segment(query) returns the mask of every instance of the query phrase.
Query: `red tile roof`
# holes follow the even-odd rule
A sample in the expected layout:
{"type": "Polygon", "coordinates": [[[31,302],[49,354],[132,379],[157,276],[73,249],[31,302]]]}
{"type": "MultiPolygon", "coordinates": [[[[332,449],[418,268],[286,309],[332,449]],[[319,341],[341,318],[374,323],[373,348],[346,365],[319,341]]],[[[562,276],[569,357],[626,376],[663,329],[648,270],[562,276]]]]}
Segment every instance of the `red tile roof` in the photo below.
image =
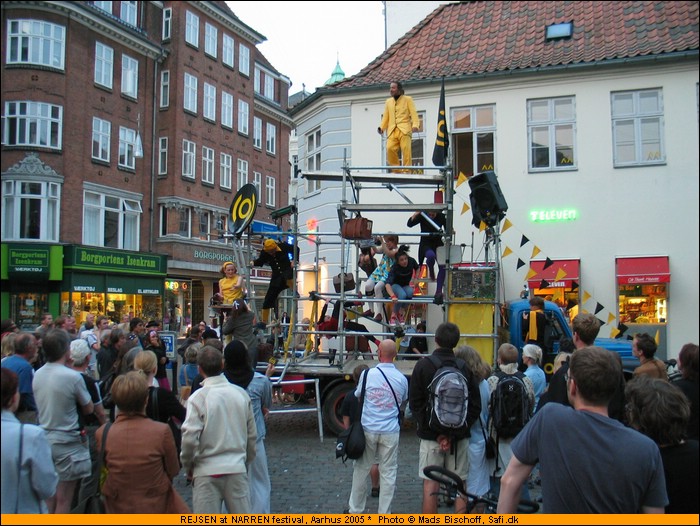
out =
{"type": "Polygon", "coordinates": [[[698,21],[699,3],[694,1],[500,1],[491,0],[451,3],[440,6],[356,75],[325,89],[337,89],[385,84],[393,80],[404,81],[502,72],[525,69],[600,62],[689,51],[697,53],[699,36],[698,21]],[[549,24],[573,21],[573,34],[571,38],[545,41],[545,29],[549,24]]]}

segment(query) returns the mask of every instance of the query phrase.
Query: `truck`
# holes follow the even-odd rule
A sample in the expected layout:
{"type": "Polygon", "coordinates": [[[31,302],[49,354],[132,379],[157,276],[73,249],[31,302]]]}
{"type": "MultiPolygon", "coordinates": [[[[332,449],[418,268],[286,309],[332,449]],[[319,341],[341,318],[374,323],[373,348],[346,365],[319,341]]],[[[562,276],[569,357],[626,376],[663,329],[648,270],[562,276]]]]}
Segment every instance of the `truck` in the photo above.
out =
{"type": "MultiPolygon", "coordinates": [[[[298,361],[292,360],[280,365],[282,380],[301,380],[318,379],[322,419],[325,430],[336,435],[343,429],[341,411],[342,401],[350,390],[356,388],[353,382],[352,373],[356,366],[363,364],[374,367],[377,361],[359,353],[350,351],[346,360],[341,360],[339,364],[330,364],[328,357],[314,353],[298,361]]],[[[559,348],[560,338],[572,338],[572,332],[567,319],[556,304],[545,300],[545,315],[547,322],[545,332],[545,349],[543,349],[543,368],[548,378],[552,375],[552,364],[559,348]]],[[[502,306],[502,328],[494,336],[498,345],[505,342],[509,342],[516,346],[521,354],[524,344],[522,336],[523,315],[530,310],[529,302],[523,298],[505,302],[502,306]]],[[[640,361],[632,355],[631,341],[622,339],[597,338],[595,345],[617,352],[621,358],[625,377],[629,379],[640,361]]],[[[289,386],[290,394],[294,397],[309,399],[315,397],[315,385],[311,383],[289,386]]],[[[404,359],[400,353],[395,364],[398,369],[410,380],[416,361],[404,359]]],[[[397,340],[403,337],[399,331],[397,340]]],[[[488,362],[493,364],[492,357],[488,362]]],[[[459,343],[467,343],[468,339],[459,343]]]]}

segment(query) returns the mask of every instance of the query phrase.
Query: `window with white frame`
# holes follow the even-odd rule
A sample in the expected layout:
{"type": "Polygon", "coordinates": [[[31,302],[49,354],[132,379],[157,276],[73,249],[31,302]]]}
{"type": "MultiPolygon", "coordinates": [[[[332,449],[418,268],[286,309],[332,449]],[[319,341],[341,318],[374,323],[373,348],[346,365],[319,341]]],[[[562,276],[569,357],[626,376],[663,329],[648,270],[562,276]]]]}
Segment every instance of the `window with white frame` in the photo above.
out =
{"type": "MultiPolygon", "coordinates": [[[[321,130],[319,128],[306,135],[306,167],[307,171],[319,171],[321,168],[321,130]]],[[[310,193],[321,189],[320,181],[307,180],[307,191],[310,193]]]]}
{"type": "Polygon", "coordinates": [[[196,156],[196,144],[190,140],[183,139],[182,173],[182,177],[190,179],[195,179],[196,174],[195,170],[196,156]]]}
{"type": "Polygon", "coordinates": [[[238,106],[238,131],[243,134],[248,136],[249,130],[249,105],[246,101],[239,99],[238,106]]]}
{"type": "Polygon", "coordinates": [[[187,208],[183,208],[179,211],[178,234],[181,236],[189,238],[191,230],[191,209],[187,208]]]}
{"type": "Polygon", "coordinates": [[[197,92],[198,78],[188,73],[184,73],[184,110],[197,114],[197,92]]]}
{"type": "Polygon", "coordinates": [[[452,131],[451,136],[452,150],[454,154],[453,164],[455,168],[455,178],[461,172],[468,177],[481,172],[491,170],[496,170],[495,163],[495,136],[496,128],[495,105],[483,105],[451,109],[452,131]]]}
{"type": "Polygon", "coordinates": [[[169,70],[165,70],[161,72],[160,95],[160,107],[164,108],[169,106],[169,96],[170,88],[169,90],[170,80],[170,74],[169,70]]]}
{"type": "Polygon", "coordinates": [[[264,83],[264,97],[270,100],[274,101],[274,91],[275,79],[270,75],[266,73],[264,83]]]}
{"type": "Polygon", "coordinates": [[[227,238],[223,235],[227,230],[227,224],[228,218],[227,214],[213,214],[212,220],[217,222],[212,226],[217,229],[217,234],[216,239],[211,239],[212,241],[216,241],[220,243],[227,244],[228,242],[227,238]]]}
{"type": "Polygon", "coordinates": [[[199,240],[209,240],[210,220],[210,213],[206,211],[201,211],[198,213],[199,223],[199,240]]]}
{"type": "Polygon", "coordinates": [[[122,95],[128,96],[135,99],[137,98],[138,88],[138,61],[124,54],[122,56],[122,72],[121,87],[122,95]]]}
{"type": "Polygon", "coordinates": [[[261,82],[261,77],[262,73],[259,68],[255,67],[254,70],[254,92],[257,94],[262,94],[261,82]]]}
{"type": "Polygon", "coordinates": [[[276,153],[276,126],[270,123],[266,123],[266,149],[267,153],[274,154],[276,153]]]}
{"type": "Polygon", "coordinates": [[[101,161],[109,163],[110,159],[110,149],[111,127],[111,122],[94,117],[93,116],[92,137],[92,158],[101,161]]]}
{"type": "Polygon", "coordinates": [[[234,67],[234,62],[235,48],[234,39],[230,36],[224,33],[222,41],[222,60],[223,64],[232,68],[234,67]]]}
{"type": "Polygon", "coordinates": [[[249,76],[250,56],[250,51],[248,47],[240,43],[239,46],[239,70],[243,75],[249,76]]]}
{"type": "Polygon", "coordinates": [[[141,204],[142,196],[138,194],[115,189],[109,189],[86,183],[84,189],[83,234],[83,244],[87,245],[132,250],[139,250],[139,230],[142,211],[141,204]]]}
{"type": "Polygon", "coordinates": [[[222,91],[221,112],[221,122],[222,126],[233,129],[234,98],[232,94],[222,91]]]}
{"type": "Polygon", "coordinates": [[[662,93],[662,89],[647,89],[634,91],[616,92],[611,94],[614,159],[614,167],[661,164],[666,163],[664,131],[664,113],[662,93]]]}
{"type": "Polygon", "coordinates": [[[45,103],[24,101],[5,102],[5,110],[3,132],[3,144],[9,146],[32,146],[58,149],[62,149],[62,107],[45,103]]]}
{"type": "Polygon", "coordinates": [[[38,240],[54,242],[59,242],[59,221],[61,186],[60,182],[44,181],[39,181],[33,176],[31,180],[15,179],[6,179],[4,174],[2,184],[2,240],[38,240]]]}
{"type": "Polygon", "coordinates": [[[255,186],[257,193],[258,197],[262,195],[262,174],[259,172],[254,172],[253,175],[253,180],[252,184],[255,186]]]}
{"type": "Polygon", "coordinates": [[[113,2],[111,1],[94,1],[93,4],[97,7],[108,13],[112,14],[112,6],[113,2]]]}
{"type": "Polygon", "coordinates": [[[120,18],[122,21],[135,27],[137,27],[137,1],[126,1],[122,0],[120,3],[120,18]]]}
{"type": "Polygon", "coordinates": [[[237,161],[237,188],[238,190],[246,184],[248,183],[248,162],[239,158],[237,161]]]}
{"type": "Polygon", "coordinates": [[[545,171],[552,171],[575,168],[576,164],[575,147],[576,132],[575,109],[575,98],[571,96],[527,101],[528,134],[529,148],[529,170],[534,172],[545,171]]]}
{"type": "Polygon", "coordinates": [[[135,168],[135,154],[136,130],[120,126],[119,131],[119,152],[118,167],[134,170],[135,168]]]}
{"type": "Polygon", "coordinates": [[[167,175],[168,169],[168,137],[159,137],[158,162],[158,175],[167,175]]]}
{"type": "Polygon", "coordinates": [[[213,58],[217,58],[218,31],[216,27],[206,22],[205,25],[205,53],[213,58]]]}
{"type": "Polygon", "coordinates": [[[190,44],[198,49],[199,43],[199,17],[193,13],[187,10],[186,15],[186,30],[185,37],[186,43],[190,44]]]}
{"type": "Polygon", "coordinates": [[[230,154],[220,153],[220,184],[221,188],[231,189],[232,179],[232,157],[230,154]]]}
{"type": "Polygon", "coordinates": [[[165,41],[170,40],[171,36],[172,28],[172,8],[168,7],[163,10],[162,27],[162,40],[165,41]]]}
{"type": "Polygon", "coordinates": [[[203,146],[202,149],[202,183],[214,184],[214,157],[215,153],[213,149],[203,146]]]}
{"type": "Polygon", "coordinates": [[[17,20],[8,20],[7,64],[27,64],[38,65],[65,70],[65,27],[63,26],[39,20],[21,19],[17,20]]]}
{"type": "Polygon", "coordinates": [[[270,176],[266,176],[266,205],[272,207],[276,207],[276,181],[274,177],[270,176]]]}
{"type": "Polygon", "coordinates": [[[254,116],[253,119],[253,146],[258,149],[262,149],[262,119],[254,116]]]}
{"type": "Polygon", "coordinates": [[[212,85],[205,82],[204,87],[203,117],[208,120],[215,121],[216,117],[216,87],[212,85]]]}
{"type": "Polygon", "coordinates": [[[96,84],[112,89],[113,85],[113,74],[114,52],[112,48],[96,41],[95,54],[95,63],[94,80],[96,84]]]}

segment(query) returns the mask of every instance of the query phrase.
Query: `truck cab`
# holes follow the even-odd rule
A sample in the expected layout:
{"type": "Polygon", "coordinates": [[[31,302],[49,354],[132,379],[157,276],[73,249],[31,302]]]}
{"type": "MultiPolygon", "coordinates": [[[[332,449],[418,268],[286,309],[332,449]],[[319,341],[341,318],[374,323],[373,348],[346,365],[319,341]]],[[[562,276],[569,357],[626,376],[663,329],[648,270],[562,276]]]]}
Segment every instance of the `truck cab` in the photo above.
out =
{"type": "MultiPolygon", "coordinates": [[[[545,332],[545,347],[543,351],[543,362],[542,367],[548,379],[553,371],[553,362],[556,355],[559,351],[559,342],[561,338],[572,338],[573,336],[568,320],[556,304],[545,300],[545,317],[547,321],[545,332]]],[[[505,315],[505,322],[511,343],[516,346],[521,354],[524,345],[523,336],[523,326],[524,314],[530,311],[530,306],[528,301],[524,299],[518,299],[506,303],[504,311],[505,315]]],[[[632,342],[625,339],[617,339],[600,337],[595,340],[594,345],[616,352],[620,355],[625,376],[628,380],[632,376],[634,369],[640,365],[639,361],[632,353],[632,342]]]]}

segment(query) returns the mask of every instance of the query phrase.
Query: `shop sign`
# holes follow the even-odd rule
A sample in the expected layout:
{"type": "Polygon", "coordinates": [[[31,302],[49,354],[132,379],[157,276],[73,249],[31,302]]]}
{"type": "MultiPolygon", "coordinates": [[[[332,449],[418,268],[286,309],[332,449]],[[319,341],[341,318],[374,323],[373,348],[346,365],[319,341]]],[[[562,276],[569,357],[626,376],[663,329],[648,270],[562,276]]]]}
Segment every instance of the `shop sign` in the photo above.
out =
{"type": "Polygon", "coordinates": [[[179,291],[185,291],[189,290],[190,285],[190,281],[185,281],[165,280],[165,289],[176,293],[179,291]]]}
{"type": "Polygon", "coordinates": [[[36,276],[48,276],[50,259],[48,248],[10,247],[8,257],[9,272],[12,274],[19,274],[23,275],[30,274],[36,276]]]}
{"type": "Polygon", "coordinates": [[[156,274],[165,274],[166,256],[133,253],[118,251],[111,251],[74,246],[66,249],[66,267],[83,269],[95,271],[115,271],[123,273],[156,274]]]}
{"type": "Polygon", "coordinates": [[[162,294],[163,282],[157,278],[137,278],[121,276],[113,276],[107,275],[107,293],[118,294],[137,294],[158,295],[162,294]]]}
{"type": "Polygon", "coordinates": [[[105,279],[103,275],[79,274],[72,274],[70,277],[70,290],[73,292],[78,292],[101,293],[105,291],[105,279]]]}
{"type": "Polygon", "coordinates": [[[529,212],[530,220],[534,222],[554,222],[569,221],[577,219],[578,215],[576,209],[550,209],[544,210],[532,210],[529,212]]]}
{"type": "Polygon", "coordinates": [[[194,259],[202,259],[210,261],[224,262],[232,260],[233,256],[232,254],[228,254],[203,250],[196,250],[196,248],[193,252],[194,259]]]}

